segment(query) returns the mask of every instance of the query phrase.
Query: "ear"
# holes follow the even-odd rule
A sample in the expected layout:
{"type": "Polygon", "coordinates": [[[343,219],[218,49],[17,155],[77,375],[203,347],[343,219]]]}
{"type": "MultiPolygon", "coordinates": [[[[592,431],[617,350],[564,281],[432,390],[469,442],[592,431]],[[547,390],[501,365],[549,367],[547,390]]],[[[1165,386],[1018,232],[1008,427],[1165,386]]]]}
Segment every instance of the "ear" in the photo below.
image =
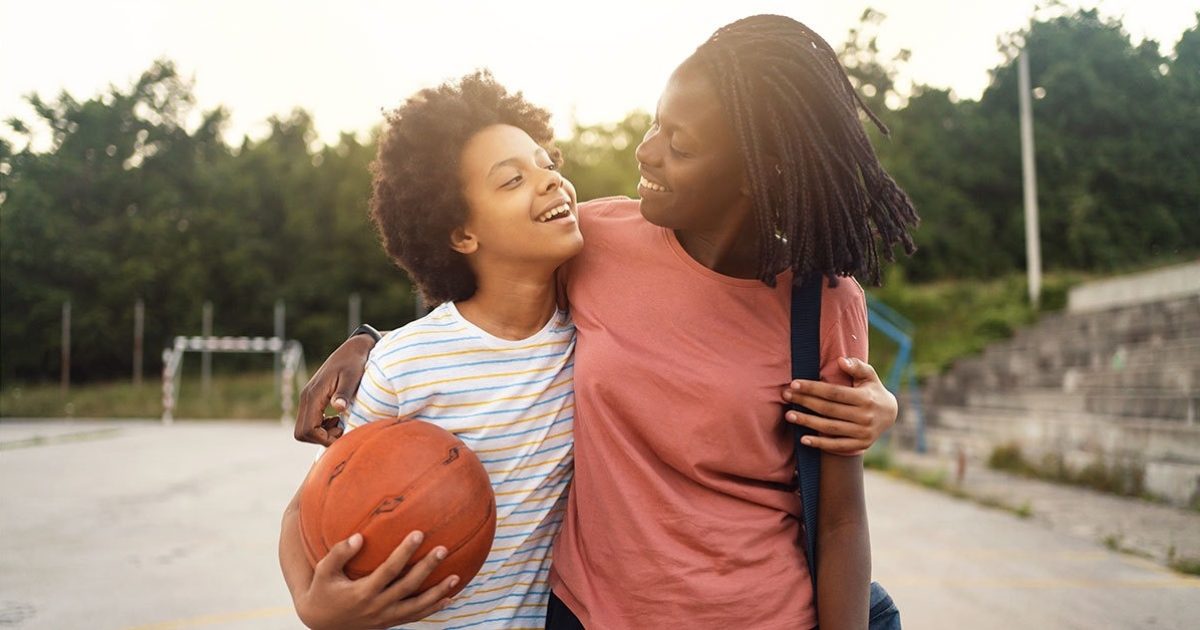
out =
{"type": "Polygon", "coordinates": [[[453,230],[450,236],[450,244],[452,249],[465,255],[469,255],[478,250],[479,243],[473,232],[469,231],[467,227],[461,226],[453,230]]]}

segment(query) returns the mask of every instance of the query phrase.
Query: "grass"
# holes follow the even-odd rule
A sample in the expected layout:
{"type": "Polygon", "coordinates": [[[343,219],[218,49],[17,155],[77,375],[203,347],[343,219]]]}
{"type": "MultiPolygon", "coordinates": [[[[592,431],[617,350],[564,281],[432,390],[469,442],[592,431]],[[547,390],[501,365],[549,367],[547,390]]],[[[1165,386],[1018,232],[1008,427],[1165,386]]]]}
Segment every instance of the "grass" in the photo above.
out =
{"type": "Polygon", "coordinates": [[[1178,556],[1175,547],[1171,546],[1168,551],[1167,556],[1167,565],[1173,570],[1187,575],[1200,576],[1200,558],[1192,557],[1182,557],[1178,556]]]}
{"type": "Polygon", "coordinates": [[[1137,462],[1107,461],[1100,457],[1078,470],[1068,467],[1060,455],[1053,453],[1048,454],[1039,462],[1030,461],[1023,453],[1017,444],[1009,443],[995,447],[987,460],[990,468],[1034,478],[1080,486],[1120,496],[1135,497],[1156,501],[1161,500],[1148,494],[1144,486],[1145,468],[1137,462]]]}
{"type": "Polygon", "coordinates": [[[881,471],[893,477],[908,481],[936,491],[942,492],[956,498],[970,501],[982,506],[1009,512],[1023,519],[1032,518],[1033,512],[1030,502],[1026,501],[1020,505],[1013,505],[992,496],[972,493],[951,480],[948,472],[941,468],[914,467],[899,464],[895,462],[888,447],[876,446],[869,450],[864,457],[864,467],[881,471]]]}
{"type": "MultiPolygon", "coordinates": [[[[912,321],[916,327],[913,351],[913,362],[918,378],[939,374],[958,358],[979,353],[992,342],[1011,337],[1017,329],[1035,322],[1040,313],[1060,310],[1065,307],[1069,289],[1087,278],[1080,273],[1048,273],[1043,278],[1041,309],[1034,309],[1028,301],[1026,277],[1022,274],[991,280],[952,280],[916,285],[907,283],[898,268],[892,268],[881,287],[871,289],[871,294],[912,321]]],[[[872,364],[884,375],[896,355],[897,345],[881,333],[871,330],[872,364]]]]}
{"type": "MultiPolygon", "coordinates": [[[[156,418],[162,415],[162,381],[150,379],[138,387],[127,381],[72,386],[64,398],[58,385],[31,385],[9,386],[0,391],[0,417],[55,417],[156,418]]],[[[274,372],[213,373],[210,394],[204,397],[199,375],[185,375],[180,387],[175,418],[271,419],[280,417],[281,407],[274,385],[274,372]]]]}

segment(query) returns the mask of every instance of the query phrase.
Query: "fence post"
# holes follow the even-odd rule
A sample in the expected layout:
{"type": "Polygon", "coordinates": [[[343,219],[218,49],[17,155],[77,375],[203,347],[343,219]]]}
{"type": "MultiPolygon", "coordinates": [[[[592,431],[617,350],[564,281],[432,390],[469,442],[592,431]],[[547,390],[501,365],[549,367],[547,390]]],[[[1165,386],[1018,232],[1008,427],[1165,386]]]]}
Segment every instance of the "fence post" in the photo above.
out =
{"type": "Polygon", "coordinates": [[[144,337],[144,301],[140,298],[135,302],[134,317],[133,371],[133,385],[136,387],[141,387],[143,380],[143,359],[144,337]]]}
{"type": "Polygon", "coordinates": [[[62,341],[61,354],[61,393],[64,398],[69,393],[71,353],[70,351],[71,339],[71,302],[68,300],[63,303],[62,314],[62,328],[61,337],[62,341]]]}
{"type": "MultiPolygon", "coordinates": [[[[286,308],[283,299],[277,299],[275,303],[274,312],[274,336],[282,341],[285,337],[285,324],[286,308]]],[[[274,354],[274,388],[278,396],[281,386],[281,369],[282,347],[274,354]]]]}
{"type": "Polygon", "coordinates": [[[362,323],[361,318],[361,297],[359,293],[350,293],[348,305],[348,319],[347,336],[362,323]]]}
{"type": "MultiPolygon", "coordinates": [[[[205,398],[209,397],[211,386],[211,352],[206,348],[202,353],[202,393],[205,398]]],[[[208,338],[212,336],[213,305],[211,301],[205,301],[203,305],[202,316],[202,336],[208,338]]]]}

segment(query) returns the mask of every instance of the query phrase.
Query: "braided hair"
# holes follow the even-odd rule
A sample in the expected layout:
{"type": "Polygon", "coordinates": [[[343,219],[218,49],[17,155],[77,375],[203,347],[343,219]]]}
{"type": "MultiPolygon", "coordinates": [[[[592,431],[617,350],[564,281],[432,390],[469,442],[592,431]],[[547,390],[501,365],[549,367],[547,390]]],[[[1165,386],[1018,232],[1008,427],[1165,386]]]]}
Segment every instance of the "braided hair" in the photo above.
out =
{"type": "Polygon", "coordinates": [[[832,47],[814,31],[789,17],[756,14],[719,28],[684,64],[696,64],[717,88],[720,101],[730,121],[745,167],[751,195],[759,252],[758,273],[763,282],[773,286],[775,275],[789,267],[798,280],[818,272],[832,279],[850,274],[879,284],[879,244],[888,261],[894,261],[893,247],[898,243],[911,255],[916,248],[910,231],[920,220],[910,200],[881,166],[857,113],[860,109],[886,136],[890,131],[855,92],[832,47]]]}

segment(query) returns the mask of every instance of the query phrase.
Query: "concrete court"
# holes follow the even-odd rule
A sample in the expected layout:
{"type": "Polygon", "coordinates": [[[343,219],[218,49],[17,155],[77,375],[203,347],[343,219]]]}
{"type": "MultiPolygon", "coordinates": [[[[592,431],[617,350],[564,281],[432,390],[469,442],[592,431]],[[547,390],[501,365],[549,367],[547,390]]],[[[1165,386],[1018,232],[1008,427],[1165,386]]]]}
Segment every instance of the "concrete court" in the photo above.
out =
{"type": "MultiPolygon", "coordinates": [[[[166,427],[150,422],[0,421],[0,628],[158,630],[197,628],[229,630],[299,628],[278,570],[275,552],[280,511],[310,463],[316,448],[292,442],[289,431],[276,423],[182,422],[166,427]]],[[[872,473],[867,482],[876,575],[899,601],[907,629],[994,628],[1193,628],[1200,617],[1200,581],[1044,528],[1002,511],[992,510],[872,473]]]]}

